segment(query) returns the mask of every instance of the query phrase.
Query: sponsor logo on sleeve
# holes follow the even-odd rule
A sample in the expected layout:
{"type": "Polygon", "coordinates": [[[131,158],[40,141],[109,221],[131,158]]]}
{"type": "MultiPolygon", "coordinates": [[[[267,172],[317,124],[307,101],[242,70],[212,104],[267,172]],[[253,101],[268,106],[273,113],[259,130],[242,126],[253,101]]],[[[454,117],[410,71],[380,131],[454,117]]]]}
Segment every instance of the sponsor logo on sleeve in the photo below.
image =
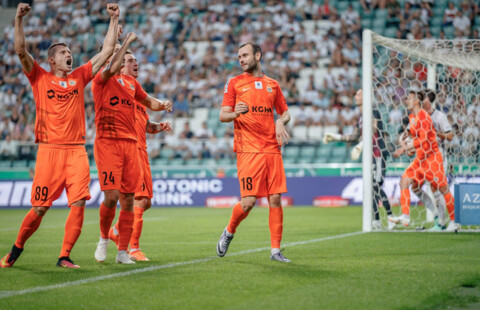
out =
{"type": "Polygon", "coordinates": [[[224,89],[224,93],[227,93],[228,91],[228,86],[230,82],[231,79],[229,79],[226,83],[224,89]]]}

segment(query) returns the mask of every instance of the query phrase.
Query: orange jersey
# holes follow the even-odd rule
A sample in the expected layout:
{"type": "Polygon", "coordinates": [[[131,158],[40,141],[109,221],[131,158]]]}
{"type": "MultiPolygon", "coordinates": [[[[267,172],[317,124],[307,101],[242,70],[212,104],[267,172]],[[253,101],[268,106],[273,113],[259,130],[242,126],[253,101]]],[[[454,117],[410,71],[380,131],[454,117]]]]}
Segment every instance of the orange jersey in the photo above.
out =
{"type": "Polygon", "coordinates": [[[36,143],[54,144],[84,144],[86,135],[85,122],[84,93],[84,88],[92,79],[92,64],[89,62],[68,74],[66,78],[60,78],[45,70],[35,61],[31,73],[25,73],[31,84],[36,105],[35,140],[36,143]]]}
{"type": "Polygon", "coordinates": [[[146,93],[138,82],[134,78],[127,75],[120,74],[116,75],[105,81],[101,78],[101,72],[99,72],[92,81],[92,91],[94,96],[95,110],[96,138],[130,139],[136,141],[135,118],[136,105],[135,100],[141,101],[147,97],[146,93]]]}
{"type": "Polygon", "coordinates": [[[421,109],[415,116],[412,112],[409,116],[410,133],[413,138],[413,143],[416,150],[417,157],[420,159],[423,159],[431,154],[435,153],[439,151],[437,141],[436,132],[434,128],[433,122],[430,116],[425,110],[421,109]]]}
{"type": "Polygon", "coordinates": [[[273,109],[280,115],[287,111],[288,107],[278,82],[264,75],[263,77],[253,77],[246,73],[230,79],[225,86],[222,106],[229,106],[234,108],[237,103],[242,102],[246,103],[249,107],[249,111],[234,120],[234,151],[238,153],[244,152],[261,153],[280,153],[280,146],[276,139],[275,125],[273,109]]]}
{"type": "Polygon", "coordinates": [[[135,101],[136,105],[136,113],[135,111],[136,119],[135,126],[137,137],[137,144],[138,148],[145,149],[147,149],[146,138],[146,129],[149,118],[149,116],[146,110],[146,107],[140,103],[135,101]]]}

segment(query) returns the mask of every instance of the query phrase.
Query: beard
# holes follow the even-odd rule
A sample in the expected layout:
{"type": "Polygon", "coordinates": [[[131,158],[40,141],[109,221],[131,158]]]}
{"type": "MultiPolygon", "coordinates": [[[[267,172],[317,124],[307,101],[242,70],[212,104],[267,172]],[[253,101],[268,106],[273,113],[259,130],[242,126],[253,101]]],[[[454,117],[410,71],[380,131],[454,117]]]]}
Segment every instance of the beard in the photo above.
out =
{"type": "Polygon", "coordinates": [[[256,62],[254,61],[252,61],[252,62],[248,64],[246,69],[244,69],[244,72],[251,72],[255,70],[255,68],[256,70],[258,66],[256,62]]]}

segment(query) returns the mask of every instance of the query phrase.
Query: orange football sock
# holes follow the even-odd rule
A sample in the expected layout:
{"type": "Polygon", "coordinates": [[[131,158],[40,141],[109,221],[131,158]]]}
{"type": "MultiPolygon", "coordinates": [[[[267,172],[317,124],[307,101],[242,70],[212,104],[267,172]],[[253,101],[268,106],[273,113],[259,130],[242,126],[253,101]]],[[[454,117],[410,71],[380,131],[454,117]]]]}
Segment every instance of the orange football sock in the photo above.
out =
{"type": "Polygon", "coordinates": [[[232,234],[236,232],[236,229],[241,222],[243,220],[247,217],[250,211],[246,212],[242,209],[240,202],[238,202],[233,208],[231,218],[229,223],[227,227],[227,231],[232,234]]]}
{"type": "Polygon", "coordinates": [[[106,239],[110,238],[109,237],[109,231],[111,227],[113,220],[115,217],[116,208],[108,208],[102,203],[99,210],[100,214],[100,232],[101,238],[106,239]]]}
{"type": "Polygon", "coordinates": [[[455,220],[454,207],[454,199],[451,193],[449,191],[448,193],[444,195],[445,200],[446,204],[446,207],[448,211],[451,221],[453,221],[455,220]]]}
{"type": "Polygon", "coordinates": [[[280,244],[282,239],[283,227],[283,208],[281,207],[270,207],[269,210],[269,225],[271,237],[271,248],[280,248],[280,244]]]}
{"type": "Polygon", "coordinates": [[[63,243],[59,257],[69,257],[72,249],[80,235],[82,229],[84,217],[84,207],[74,206],[70,206],[70,211],[65,226],[65,233],[63,243]]]}
{"type": "Polygon", "coordinates": [[[130,249],[140,249],[139,240],[141,236],[143,224],[143,214],[145,210],[143,208],[134,206],[134,215],[133,230],[132,235],[130,241],[130,249]]]}
{"type": "Polygon", "coordinates": [[[409,188],[404,188],[406,189],[401,189],[401,193],[400,202],[402,210],[402,213],[406,215],[409,215],[410,207],[410,192],[409,188]]]}
{"type": "Polygon", "coordinates": [[[23,220],[20,228],[18,234],[15,244],[16,247],[23,249],[25,243],[39,227],[43,217],[36,214],[33,208],[26,214],[23,220]]]}
{"type": "Polygon", "coordinates": [[[134,218],[134,213],[131,211],[121,210],[119,215],[118,224],[119,237],[118,248],[119,251],[128,249],[128,244],[130,240],[132,235],[134,218]]]}

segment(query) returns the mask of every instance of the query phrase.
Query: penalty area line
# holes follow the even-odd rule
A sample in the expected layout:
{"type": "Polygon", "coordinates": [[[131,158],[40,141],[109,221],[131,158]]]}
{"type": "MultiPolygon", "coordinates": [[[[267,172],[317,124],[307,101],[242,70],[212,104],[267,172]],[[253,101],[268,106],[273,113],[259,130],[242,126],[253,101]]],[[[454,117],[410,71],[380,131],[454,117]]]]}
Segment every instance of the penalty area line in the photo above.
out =
{"type": "MultiPolygon", "coordinates": [[[[79,280],[66,282],[50,285],[27,288],[22,290],[4,291],[0,291],[0,299],[17,296],[47,291],[86,284],[116,278],[154,271],[164,269],[196,264],[211,261],[219,258],[217,255],[204,258],[181,262],[152,266],[106,275],[88,278],[79,280]]],[[[285,243],[282,247],[288,247],[308,244],[337,239],[364,234],[364,232],[359,231],[350,233],[302,241],[285,243]]],[[[236,256],[269,250],[271,247],[262,247],[233,253],[225,256],[236,256]]]]}

